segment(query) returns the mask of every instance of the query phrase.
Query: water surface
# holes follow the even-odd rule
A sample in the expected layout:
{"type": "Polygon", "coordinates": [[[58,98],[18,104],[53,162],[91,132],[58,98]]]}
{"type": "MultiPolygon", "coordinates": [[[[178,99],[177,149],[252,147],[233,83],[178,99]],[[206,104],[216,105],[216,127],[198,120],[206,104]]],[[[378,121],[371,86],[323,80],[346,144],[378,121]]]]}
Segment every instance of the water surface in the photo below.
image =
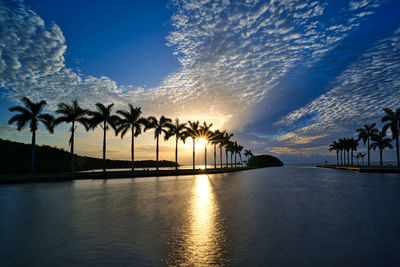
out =
{"type": "Polygon", "coordinates": [[[0,266],[68,266],[75,264],[82,266],[118,266],[125,265],[148,266],[172,265],[285,266],[370,266],[399,265],[400,258],[400,174],[373,174],[317,168],[306,166],[289,166],[281,168],[268,168],[224,174],[106,180],[86,180],[57,183],[41,183],[0,186],[0,266]]]}

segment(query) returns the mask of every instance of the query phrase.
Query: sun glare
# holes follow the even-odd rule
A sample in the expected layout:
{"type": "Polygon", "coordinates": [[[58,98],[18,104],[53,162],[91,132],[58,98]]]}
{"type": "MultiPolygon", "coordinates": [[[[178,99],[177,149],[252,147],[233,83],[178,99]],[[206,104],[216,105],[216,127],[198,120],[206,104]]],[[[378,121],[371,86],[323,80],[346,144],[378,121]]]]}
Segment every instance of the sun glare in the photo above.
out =
{"type": "Polygon", "coordinates": [[[196,148],[204,148],[205,144],[206,144],[206,140],[204,138],[200,138],[196,140],[196,148]]]}

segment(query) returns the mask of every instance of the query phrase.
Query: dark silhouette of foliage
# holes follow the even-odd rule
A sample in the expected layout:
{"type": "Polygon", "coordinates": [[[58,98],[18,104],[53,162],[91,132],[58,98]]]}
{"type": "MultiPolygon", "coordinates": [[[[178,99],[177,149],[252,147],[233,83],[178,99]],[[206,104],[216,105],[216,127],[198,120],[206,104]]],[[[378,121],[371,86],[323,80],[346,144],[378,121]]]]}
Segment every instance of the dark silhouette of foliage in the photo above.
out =
{"type": "Polygon", "coordinates": [[[389,122],[383,126],[383,130],[382,131],[386,133],[387,129],[390,129],[392,133],[392,139],[395,140],[396,144],[396,149],[397,165],[400,166],[399,151],[399,144],[400,124],[400,108],[396,109],[396,111],[394,111],[388,108],[384,108],[383,111],[387,114],[382,118],[382,122],[389,122]]]}
{"type": "Polygon", "coordinates": [[[88,114],[88,110],[82,109],[79,105],[76,99],[73,100],[71,105],[64,103],[60,103],[57,108],[56,113],[62,115],[55,119],[54,123],[57,125],[61,123],[71,123],[71,129],[70,127],[71,136],[69,140],[70,150],[70,171],[74,171],[74,134],[77,127],[75,124],[78,123],[82,124],[88,132],[90,126],[90,122],[86,115],[88,114]]]}
{"type": "Polygon", "coordinates": [[[130,129],[131,133],[131,168],[134,172],[134,143],[135,137],[139,136],[142,132],[142,126],[146,126],[147,120],[144,118],[140,117],[141,113],[141,107],[135,107],[131,104],[129,104],[129,111],[119,110],[116,112],[121,116],[119,122],[116,135],[121,134],[121,140],[130,129]]]}
{"type": "Polygon", "coordinates": [[[156,169],[158,172],[159,168],[159,164],[158,166],[159,158],[159,137],[160,135],[164,135],[164,140],[168,140],[170,136],[168,132],[173,127],[172,123],[171,125],[172,120],[163,116],[160,117],[160,120],[153,116],[151,116],[147,118],[147,120],[146,125],[144,131],[148,130],[149,129],[154,129],[154,137],[156,140],[156,163],[157,161],[156,169]]]}
{"type": "Polygon", "coordinates": [[[357,129],[358,134],[359,132],[358,140],[363,140],[364,146],[367,142],[368,156],[368,166],[370,166],[370,140],[376,136],[378,132],[378,129],[375,128],[376,124],[374,123],[370,124],[372,125],[364,125],[364,128],[361,128],[357,129]]]}
{"type": "Polygon", "coordinates": [[[117,135],[117,127],[120,119],[118,116],[114,115],[111,114],[112,110],[113,104],[106,106],[101,103],[96,103],[96,107],[97,111],[89,111],[89,115],[91,115],[90,121],[91,127],[94,130],[99,124],[103,131],[103,170],[105,173],[106,169],[106,133],[109,128],[109,124],[113,129],[117,135]]]}
{"type": "Polygon", "coordinates": [[[186,132],[186,123],[180,123],[178,118],[176,118],[174,124],[171,124],[170,128],[168,132],[168,138],[175,136],[175,155],[176,169],[178,169],[178,141],[180,140],[185,143],[185,141],[188,136],[186,132]]]}
{"type": "Polygon", "coordinates": [[[371,140],[373,141],[371,144],[371,148],[374,150],[379,149],[380,151],[380,165],[383,166],[382,155],[384,153],[382,153],[385,148],[388,148],[393,149],[393,147],[391,144],[391,139],[387,137],[386,138],[386,133],[383,131],[378,131],[378,133],[377,134],[373,136],[371,140]]]}
{"type": "Polygon", "coordinates": [[[249,159],[248,166],[261,167],[269,167],[282,166],[284,165],[282,161],[275,157],[270,155],[254,155],[249,159]]]}
{"type": "Polygon", "coordinates": [[[16,106],[9,108],[9,111],[14,112],[19,112],[19,114],[13,116],[8,122],[10,125],[16,122],[18,131],[21,131],[29,122],[30,131],[32,132],[31,153],[31,172],[35,172],[35,159],[36,137],[36,132],[38,129],[38,125],[40,121],[50,133],[54,133],[54,117],[49,114],[42,112],[46,104],[45,100],[40,101],[35,103],[26,97],[22,97],[21,101],[25,106],[16,106]]]}

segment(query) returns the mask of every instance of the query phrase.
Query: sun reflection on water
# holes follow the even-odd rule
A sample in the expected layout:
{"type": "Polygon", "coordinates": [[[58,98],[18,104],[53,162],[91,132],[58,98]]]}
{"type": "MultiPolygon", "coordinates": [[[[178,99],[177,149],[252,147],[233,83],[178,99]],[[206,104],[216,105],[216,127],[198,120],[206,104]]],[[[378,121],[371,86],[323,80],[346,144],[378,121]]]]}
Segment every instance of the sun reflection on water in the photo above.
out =
{"type": "Polygon", "coordinates": [[[187,216],[182,230],[177,238],[173,241],[172,251],[169,255],[166,264],[171,265],[197,266],[214,265],[224,266],[230,264],[226,254],[228,242],[223,227],[223,223],[219,211],[217,202],[208,175],[197,175],[190,203],[190,208],[187,212],[187,216]]]}

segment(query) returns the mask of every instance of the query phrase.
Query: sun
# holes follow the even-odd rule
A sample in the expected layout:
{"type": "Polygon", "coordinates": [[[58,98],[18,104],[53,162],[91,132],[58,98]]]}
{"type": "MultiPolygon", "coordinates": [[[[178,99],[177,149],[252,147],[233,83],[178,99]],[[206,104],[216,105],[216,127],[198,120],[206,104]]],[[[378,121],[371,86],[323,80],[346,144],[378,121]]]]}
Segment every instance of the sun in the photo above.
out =
{"type": "Polygon", "coordinates": [[[206,142],[207,141],[203,138],[198,138],[196,142],[196,146],[197,148],[201,148],[205,146],[206,142]]]}

